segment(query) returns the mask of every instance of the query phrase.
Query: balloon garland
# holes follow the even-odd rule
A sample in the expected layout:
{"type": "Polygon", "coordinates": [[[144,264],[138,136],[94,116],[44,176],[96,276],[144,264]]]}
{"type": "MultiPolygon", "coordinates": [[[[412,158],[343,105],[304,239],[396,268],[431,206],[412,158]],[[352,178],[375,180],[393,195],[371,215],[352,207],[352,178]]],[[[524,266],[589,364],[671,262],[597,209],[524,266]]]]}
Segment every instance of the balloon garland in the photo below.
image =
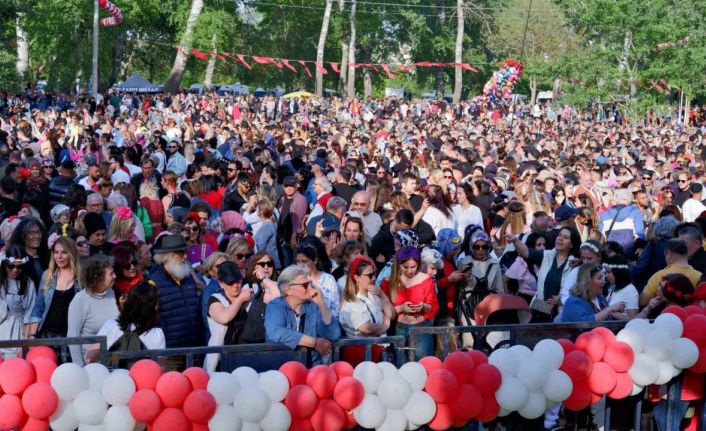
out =
{"type": "Polygon", "coordinates": [[[510,102],[512,96],[512,92],[514,87],[520,79],[523,71],[523,66],[518,60],[507,59],[498,71],[494,72],[490,80],[484,86],[482,95],[479,97],[484,108],[488,111],[495,109],[510,102]]]}
{"type": "Polygon", "coordinates": [[[579,411],[604,398],[621,399],[641,393],[646,386],[662,385],[684,372],[684,388],[702,388],[706,366],[706,314],[700,306],[669,307],[653,323],[639,319],[632,320],[616,335],[604,327],[581,334],[575,341],[544,339],[531,349],[520,345],[494,351],[489,357],[478,351],[455,351],[442,360],[429,356],[398,368],[389,363],[363,362],[354,367],[343,361],[308,369],[299,362],[288,362],[278,369],[259,374],[249,367],[238,368],[231,373],[217,372],[210,375],[200,368],[191,368],[181,372],[165,372],[152,360],[140,360],[128,370],[109,370],[101,364],[78,365],[67,363],[57,367],[55,351],[47,347],[32,347],[25,358],[0,359],[0,429],[71,431],[100,425],[107,431],[134,431],[149,427],[155,431],[179,431],[294,430],[339,431],[357,426],[384,431],[415,429],[425,426],[437,431],[462,426],[471,421],[488,422],[515,412],[528,419],[541,417],[547,409],[562,403],[565,409],[579,411]]]}
{"type": "Polygon", "coordinates": [[[123,18],[121,10],[114,4],[108,0],[99,0],[99,5],[100,9],[104,10],[110,13],[112,16],[108,18],[104,18],[100,19],[100,24],[103,26],[113,26],[118,25],[122,22],[123,18]]]}

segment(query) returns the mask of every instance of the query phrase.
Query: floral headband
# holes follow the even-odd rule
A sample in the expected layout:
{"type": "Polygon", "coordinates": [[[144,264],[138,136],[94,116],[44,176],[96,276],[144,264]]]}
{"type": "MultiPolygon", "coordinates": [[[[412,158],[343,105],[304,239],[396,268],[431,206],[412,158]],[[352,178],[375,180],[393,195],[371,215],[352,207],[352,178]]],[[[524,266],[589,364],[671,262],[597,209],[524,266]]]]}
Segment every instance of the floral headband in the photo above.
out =
{"type": "Polygon", "coordinates": [[[10,257],[5,256],[2,261],[8,263],[15,265],[14,264],[18,263],[25,264],[29,262],[29,258],[26,256],[22,258],[10,257]]]}
{"type": "Polygon", "coordinates": [[[133,218],[133,214],[132,210],[128,207],[126,206],[122,206],[117,209],[116,214],[119,220],[128,220],[133,218]]]}
{"type": "Polygon", "coordinates": [[[629,270],[629,265],[625,264],[612,264],[604,263],[601,265],[605,268],[610,269],[620,269],[629,270]]]}
{"type": "Polygon", "coordinates": [[[47,243],[48,241],[48,248],[51,250],[57,241],[61,236],[55,232],[49,236],[47,243]]]}
{"type": "Polygon", "coordinates": [[[580,245],[580,249],[587,248],[591,250],[595,253],[598,254],[600,254],[600,250],[599,249],[596,245],[589,242],[585,242],[580,245]]]}

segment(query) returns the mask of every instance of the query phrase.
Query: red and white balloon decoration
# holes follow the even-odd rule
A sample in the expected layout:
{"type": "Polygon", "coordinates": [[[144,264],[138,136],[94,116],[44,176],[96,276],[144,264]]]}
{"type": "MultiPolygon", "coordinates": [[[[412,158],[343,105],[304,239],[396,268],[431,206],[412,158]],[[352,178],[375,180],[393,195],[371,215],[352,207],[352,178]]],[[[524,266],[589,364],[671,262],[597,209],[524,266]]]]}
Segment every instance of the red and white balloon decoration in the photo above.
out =
{"type": "Polygon", "coordinates": [[[110,13],[111,17],[99,19],[102,26],[114,26],[118,25],[122,22],[123,18],[121,10],[114,4],[108,0],[99,0],[99,7],[104,10],[110,13]]]}

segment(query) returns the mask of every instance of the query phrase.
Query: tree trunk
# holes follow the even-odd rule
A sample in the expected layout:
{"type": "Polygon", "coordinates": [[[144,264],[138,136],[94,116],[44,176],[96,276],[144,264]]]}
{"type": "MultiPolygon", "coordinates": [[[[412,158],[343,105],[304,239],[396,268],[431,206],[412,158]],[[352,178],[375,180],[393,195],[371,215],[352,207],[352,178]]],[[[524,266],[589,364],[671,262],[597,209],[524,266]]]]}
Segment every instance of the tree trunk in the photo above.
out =
{"type": "Polygon", "coordinates": [[[364,75],[364,100],[366,100],[370,98],[372,94],[372,81],[371,74],[368,68],[365,68],[364,75]]]}
{"type": "Polygon", "coordinates": [[[529,78],[530,94],[530,105],[533,105],[532,106],[536,103],[537,91],[537,80],[536,76],[532,75],[531,74],[529,78]]]}
{"type": "MultiPolygon", "coordinates": [[[[212,84],[216,63],[216,57],[213,55],[211,55],[208,61],[204,79],[204,86],[207,91],[210,91],[212,88],[212,84]]],[[[212,51],[217,52],[216,43],[216,34],[214,33],[211,40],[211,45],[212,51]]]]}
{"type": "Polygon", "coordinates": [[[178,91],[184,73],[187,60],[187,53],[191,47],[191,40],[193,35],[193,31],[197,20],[203,8],[203,0],[192,0],[189,16],[187,20],[185,29],[180,41],[181,50],[178,50],[169,76],[164,86],[164,91],[168,93],[174,93],[178,91]]]}
{"type": "MultiPolygon", "coordinates": [[[[444,95],[444,78],[445,72],[444,68],[436,67],[435,80],[435,90],[437,99],[443,99],[444,95]]],[[[440,32],[444,28],[446,15],[445,6],[445,0],[439,0],[437,11],[438,21],[439,25],[438,27],[440,32]]]]}
{"type": "Polygon", "coordinates": [[[17,56],[16,69],[19,76],[22,79],[26,78],[29,67],[29,45],[26,32],[23,27],[21,22],[24,14],[22,13],[18,13],[16,19],[16,28],[17,50],[17,56]]]}
{"type": "Polygon", "coordinates": [[[350,24],[350,35],[348,57],[348,62],[354,66],[348,68],[347,97],[351,98],[355,98],[356,93],[355,88],[355,75],[356,69],[355,65],[356,61],[355,59],[356,43],[356,0],[351,0],[350,24]]]}
{"type": "Polygon", "coordinates": [[[619,62],[619,70],[620,70],[627,74],[628,78],[629,90],[630,94],[630,98],[634,98],[636,96],[637,90],[635,78],[633,71],[630,66],[629,60],[630,56],[630,51],[633,47],[633,33],[628,29],[625,33],[624,38],[623,48],[621,54],[619,62]]]}
{"type": "MultiPolygon", "coordinates": [[[[330,22],[331,12],[333,1],[331,0],[326,0],[326,5],[322,24],[318,43],[316,59],[319,64],[323,65],[324,57],[324,50],[330,22]]],[[[316,95],[320,97],[323,96],[323,75],[317,66],[316,71],[316,95]]]]}
{"type": "Polygon", "coordinates": [[[561,95],[561,91],[563,80],[562,76],[556,76],[554,80],[553,85],[552,91],[553,101],[554,101],[558,100],[561,95]]]}
{"type": "Polygon", "coordinates": [[[349,47],[347,38],[342,37],[341,42],[341,56],[340,73],[339,75],[341,87],[341,97],[347,97],[347,86],[348,78],[347,80],[348,66],[348,51],[349,47]]]}
{"type": "Polygon", "coordinates": [[[112,87],[117,81],[119,73],[121,69],[122,65],[122,58],[126,41],[128,36],[127,30],[122,30],[119,34],[116,41],[115,45],[113,62],[110,75],[109,77],[108,88],[112,87]]]}
{"type": "Polygon", "coordinates": [[[458,104],[461,98],[463,83],[463,69],[458,64],[463,62],[463,43],[465,19],[464,14],[464,0],[457,0],[457,29],[455,49],[455,61],[457,64],[455,67],[453,103],[458,104]]]}

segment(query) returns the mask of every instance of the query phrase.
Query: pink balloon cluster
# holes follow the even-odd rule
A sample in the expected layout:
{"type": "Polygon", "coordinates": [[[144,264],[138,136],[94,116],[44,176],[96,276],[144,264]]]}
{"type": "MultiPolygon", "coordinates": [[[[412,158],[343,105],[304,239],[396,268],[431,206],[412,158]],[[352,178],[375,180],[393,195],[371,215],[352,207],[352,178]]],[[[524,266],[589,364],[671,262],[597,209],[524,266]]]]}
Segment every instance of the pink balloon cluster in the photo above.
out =
{"type": "Polygon", "coordinates": [[[99,0],[99,7],[103,10],[109,12],[112,16],[108,18],[104,18],[99,21],[102,26],[113,26],[118,25],[122,22],[123,18],[121,10],[114,4],[108,0],[99,0]]]}
{"type": "Polygon", "coordinates": [[[507,103],[511,100],[513,89],[522,76],[523,66],[519,61],[511,59],[506,60],[498,71],[494,72],[490,80],[484,86],[481,101],[486,110],[492,110],[507,103]]]}

